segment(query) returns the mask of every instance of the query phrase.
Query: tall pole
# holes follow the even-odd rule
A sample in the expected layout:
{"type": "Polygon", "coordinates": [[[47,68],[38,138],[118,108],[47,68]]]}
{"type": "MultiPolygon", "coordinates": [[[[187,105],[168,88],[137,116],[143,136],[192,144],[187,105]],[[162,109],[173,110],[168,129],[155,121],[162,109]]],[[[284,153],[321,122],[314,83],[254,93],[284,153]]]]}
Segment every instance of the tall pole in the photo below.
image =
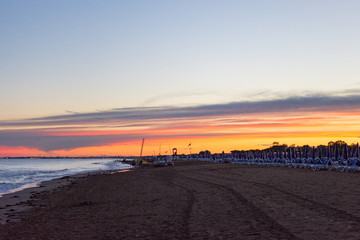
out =
{"type": "Polygon", "coordinates": [[[190,160],[191,158],[191,141],[188,146],[189,147],[190,155],[190,160]]]}
{"type": "Polygon", "coordinates": [[[142,157],[143,147],[145,138],[143,138],[142,141],[141,149],[140,156],[141,157],[142,157]]]}

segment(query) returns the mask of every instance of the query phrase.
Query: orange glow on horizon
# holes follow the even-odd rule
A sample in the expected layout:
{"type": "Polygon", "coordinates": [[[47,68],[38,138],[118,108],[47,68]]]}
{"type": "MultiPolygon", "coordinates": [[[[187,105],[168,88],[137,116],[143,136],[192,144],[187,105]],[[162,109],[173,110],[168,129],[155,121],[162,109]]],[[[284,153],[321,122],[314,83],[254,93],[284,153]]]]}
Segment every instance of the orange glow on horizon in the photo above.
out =
{"type": "Polygon", "coordinates": [[[48,153],[35,148],[19,147],[14,147],[0,146],[0,157],[12,157],[31,156],[49,156],[49,154],[48,153]]]}
{"type": "Polygon", "coordinates": [[[170,154],[172,148],[177,148],[179,154],[197,153],[203,150],[208,150],[214,153],[218,152],[236,150],[263,149],[269,146],[272,142],[276,141],[282,144],[313,145],[326,144],[330,141],[343,140],[349,144],[358,142],[360,135],[360,113],[356,111],[349,112],[295,112],[273,113],[219,116],[195,118],[167,119],[159,121],[152,120],[146,121],[141,119],[141,126],[127,127],[132,124],[113,124],[94,125],[88,124],[81,127],[62,126],[38,128],[34,129],[40,136],[61,137],[75,137],[86,140],[87,138],[98,139],[106,138],[88,146],[74,147],[70,149],[63,149],[48,151],[23,146],[15,147],[0,146],[0,157],[13,156],[68,156],[72,157],[89,156],[138,156],[140,153],[141,139],[145,137],[144,155],[170,154]],[[191,142],[191,149],[187,146],[191,142]],[[110,136],[110,140],[105,139],[110,136]]]}

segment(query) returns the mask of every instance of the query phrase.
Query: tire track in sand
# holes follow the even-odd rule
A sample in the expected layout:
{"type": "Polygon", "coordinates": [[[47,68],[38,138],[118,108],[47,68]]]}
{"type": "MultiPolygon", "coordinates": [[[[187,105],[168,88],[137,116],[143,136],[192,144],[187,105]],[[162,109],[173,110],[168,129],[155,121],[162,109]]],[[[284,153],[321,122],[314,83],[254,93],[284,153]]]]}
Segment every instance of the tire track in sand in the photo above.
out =
{"type": "MultiPolygon", "coordinates": [[[[299,205],[312,211],[318,212],[320,214],[330,218],[336,218],[347,221],[351,221],[356,222],[360,224],[360,217],[349,213],[345,211],[331,206],[325,203],[320,203],[315,201],[295,194],[281,189],[276,187],[269,184],[246,180],[239,178],[236,179],[242,182],[248,183],[261,188],[270,189],[288,196],[289,200],[290,200],[299,205]]],[[[234,182],[234,178],[230,178],[222,176],[216,176],[217,178],[221,178],[225,179],[230,182],[234,182]]],[[[232,173],[232,175],[239,176],[239,174],[232,173]]],[[[212,176],[214,175],[208,174],[202,174],[205,175],[212,176]]]]}
{"type": "Polygon", "coordinates": [[[197,182],[200,182],[228,192],[232,195],[236,201],[236,203],[230,199],[228,199],[241,217],[248,220],[246,221],[250,226],[251,231],[260,233],[267,232],[277,239],[299,239],[286,228],[278,223],[278,222],[269,216],[263,211],[245,198],[238,192],[232,188],[221,184],[212,182],[197,178],[190,177],[182,175],[181,177],[197,182]],[[246,216],[243,215],[246,214],[246,216]]]}
{"type": "Polygon", "coordinates": [[[189,227],[191,215],[195,201],[195,191],[188,187],[184,185],[177,183],[176,184],[173,180],[174,175],[177,175],[172,171],[171,175],[167,170],[167,172],[163,171],[159,171],[160,173],[161,174],[153,175],[150,177],[155,180],[156,180],[168,185],[177,187],[184,190],[184,191],[188,193],[188,199],[186,203],[186,205],[184,209],[184,213],[182,223],[181,237],[184,239],[189,239],[190,237],[190,232],[189,227]]]}
{"type": "Polygon", "coordinates": [[[183,189],[187,192],[189,196],[189,200],[187,201],[187,205],[184,211],[183,222],[183,230],[185,240],[190,238],[190,230],[189,228],[191,215],[195,201],[195,191],[194,191],[187,187],[183,185],[173,182],[170,183],[176,186],[183,189]]]}

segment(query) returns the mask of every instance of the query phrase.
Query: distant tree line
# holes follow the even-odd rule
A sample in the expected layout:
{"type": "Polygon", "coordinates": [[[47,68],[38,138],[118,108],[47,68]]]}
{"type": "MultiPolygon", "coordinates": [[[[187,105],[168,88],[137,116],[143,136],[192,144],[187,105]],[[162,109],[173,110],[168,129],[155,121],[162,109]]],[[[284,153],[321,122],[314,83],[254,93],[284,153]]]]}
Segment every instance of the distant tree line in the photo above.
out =
{"type": "Polygon", "coordinates": [[[281,144],[278,142],[274,142],[267,148],[260,150],[261,149],[243,150],[232,150],[231,154],[219,153],[213,154],[208,150],[200,151],[198,155],[199,158],[215,158],[232,157],[255,156],[262,156],[269,155],[273,157],[289,157],[287,158],[306,157],[304,158],[315,156],[319,157],[344,156],[352,156],[359,152],[359,145],[355,144],[347,145],[346,141],[340,140],[335,141],[331,141],[326,145],[310,146],[308,145],[298,146],[294,144],[290,145],[285,144],[281,144]]]}
{"type": "Polygon", "coordinates": [[[358,149],[359,144],[355,144],[347,145],[346,141],[340,140],[334,141],[336,142],[330,141],[327,146],[325,145],[320,145],[312,147],[308,145],[298,146],[294,144],[288,146],[287,144],[281,144],[278,142],[273,142],[270,147],[261,150],[257,149],[251,150],[234,150],[230,152],[234,155],[242,155],[246,153],[262,153],[267,152],[280,153],[287,154],[285,153],[291,154],[302,153],[306,155],[306,157],[316,151],[317,155],[324,156],[331,154],[335,154],[341,156],[345,154],[346,155],[354,154],[358,149]]]}

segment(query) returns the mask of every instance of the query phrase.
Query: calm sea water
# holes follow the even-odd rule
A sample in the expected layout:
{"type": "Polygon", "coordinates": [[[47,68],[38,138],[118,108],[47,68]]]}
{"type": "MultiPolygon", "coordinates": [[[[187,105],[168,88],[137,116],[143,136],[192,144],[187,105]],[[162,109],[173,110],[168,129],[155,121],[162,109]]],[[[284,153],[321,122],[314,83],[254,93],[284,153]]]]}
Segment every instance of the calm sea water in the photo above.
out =
{"type": "Polygon", "coordinates": [[[118,162],[113,159],[0,159],[0,196],[5,193],[11,192],[35,185],[36,183],[66,176],[71,175],[102,170],[113,170],[130,168],[130,165],[118,162]]]}

